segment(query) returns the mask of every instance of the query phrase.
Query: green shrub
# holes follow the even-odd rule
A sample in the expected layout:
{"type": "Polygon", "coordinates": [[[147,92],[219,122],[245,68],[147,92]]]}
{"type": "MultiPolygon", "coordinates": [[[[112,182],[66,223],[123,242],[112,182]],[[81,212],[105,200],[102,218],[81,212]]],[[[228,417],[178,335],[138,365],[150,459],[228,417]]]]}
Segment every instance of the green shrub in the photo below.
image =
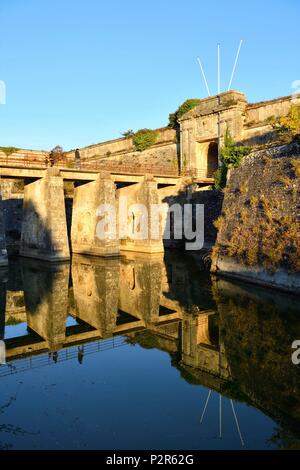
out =
{"type": "Polygon", "coordinates": [[[200,100],[195,98],[193,99],[189,99],[179,106],[177,110],[173,113],[169,114],[169,122],[168,126],[173,128],[174,127],[179,124],[179,119],[186,113],[192,109],[199,104],[200,100]]]}
{"type": "Polygon", "coordinates": [[[236,144],[228,129],[226,129],[224,140],[224,144],[220,151],[220,159],[222,163],[221,167],[214,173],[214,189],[221,190],[219,189],[225,188],[227,180],[227,175],[228,169],[234,167],[238,167],[243,157],[249,154],[251,148],[236,144]]]}
{"type": "Polygon", "coordinates": [[[140,129],[134,134],[133,139],[133,143],[137,151],[142,151],[153,145],[156,141],[158,136],[158,131],[154,130],[146,129],[140,129]]]}
{"type": "Polygon", "coordinates": [[[245,146],[237,145],[234,141],[233,137],[231,136],[230,132],[227,127],[225,134],[224,141],[224,145],[221,149],[220,154],[220,158],[221,160],[227,168],[238,167],[243,157],[249,154],[250,148],[245,146]]]}
{"type": "Polygon", "coordinates": [[[219,190],[220,190],[226,186],[227,174],[227,167],[224,165],[222,165],[215,171],[213,175],[214,179],[214,189],[219,190]]]}

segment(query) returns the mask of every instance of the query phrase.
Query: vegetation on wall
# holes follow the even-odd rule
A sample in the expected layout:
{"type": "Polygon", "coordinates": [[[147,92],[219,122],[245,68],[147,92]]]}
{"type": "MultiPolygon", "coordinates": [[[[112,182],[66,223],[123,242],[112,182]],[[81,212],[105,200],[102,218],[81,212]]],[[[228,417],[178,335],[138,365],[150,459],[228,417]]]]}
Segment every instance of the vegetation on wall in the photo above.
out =
{"type": "Polygon", "coordinates": [[[268,272],[274,272],[281,269],[294,273],[300,271],[300,251],[299,236],[300,224],[296,217],[294,206],[297,202],[298,188],[297,179],[300,174],[300,160],[295,158],[290,163],[279,159],[261,159],[266,172],[262,168],[261,177],[266,180],[266,185],[274,193],[274,187],[278,188],[277,197],[267,196],[261,190],[257,191],[256,187],[243,179],[235,189],[230,191],[230,196],[233,206],[223,209],[222,215],[213,223],[220,233],[222,243],[218,245],[214,253],[214,260],[221,250],[224,255],[235,258],[241,263],[248,266],[262,265],[268,272]],[[230,217],[234,213],[234,224],[230,225],[230,217]],[[238,197],[238,206],[234,201],[234,197],[238,197]],[[270,165],[268,160],[272,160],[272,171],[270,165]]]}
{"type": "Polygon", "coordinates": [[[142,151],[153,145],[156,141],[158,137],[158,131],[149,129],[139,129],[133,136],[133,142],[134,146],[137,151],[142,151]]]}
{"type": "Polygon", "coordinates": [[[18,151],[19,149],[20,148],[12,147],[0,147],[0,151],[4,152],[7,156],[9,156],[14,153],[18,151]]]}
{"type": "Polygon", "coordinates": [[[200,103],[200,99],[199,99],[193,98],[195,99],[189,99],[182,103],[174,113],[169,114],[169,122],[168,126],[173,128],[176,127],[179,123],[179,119],[186,113],[195,107],[200,103]]]}
{"type": "Polygon", "coordinates": [[[218,169],[214,174],[214,189],[220,190],[226,186],[227,178],[227,173],[229,168],[239,167],[240,163],[244,156],[248,155],[250,151],[249,147],[236,144],[228,128],[227,128],[225,133],[224,140],[224,144],[220,151],[220,155],[221,165],[218,169]]]}
{"type": "Polygon", "coordinates": [[[296,138],[300,138],[300,105],[292,105],[289,113],[285,116],[277,117],[279,118],[271,117],[269,120],[269,122],[272,126],[281,141],[286,142],[290,142],[296,138]]]}

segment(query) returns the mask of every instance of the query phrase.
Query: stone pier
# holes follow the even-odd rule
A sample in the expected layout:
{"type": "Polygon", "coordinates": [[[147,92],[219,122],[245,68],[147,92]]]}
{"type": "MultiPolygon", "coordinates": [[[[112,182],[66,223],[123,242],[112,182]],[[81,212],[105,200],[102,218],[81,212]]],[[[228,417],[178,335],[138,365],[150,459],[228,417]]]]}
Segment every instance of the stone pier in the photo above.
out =
{"type": "Polygon", "coordinates": [[[70,257],[67,233],[67,228],[64,198],[63,181],[57,168],[50,168],[46,170],[45,177],[32,183],[27,185],[24,190],[24,199],[21,244],[20,252],[21,256],[36,258],[49,261],[60,261],[69,259],[70,257]]]}
{"type": "Polygon", "coordinates": [[[3,266],[7,266],[8,264],[7,252],[6,245],[5,229],[4,218],[3,210],[1,192],[0,195],[0,267],[3,266]]]}
{"type": "Polygon", "coordinates": [[[134,184],[117,190],[117,194],[120,219],[120,224],[119,228],[120,232],[120,249],[126,251],[132,251],[148,253],[160,253],[164,251],[162,233],[161,214],[157,218],[153,211],[156,205],[158,211],[161,204],[161,200],[158,190],[157,183],[152,175],[146,175],[141,183],[134,184]]]}
{"type": "Polygon", "coordinates": [[[73,210],[71,236],[72,248],[72,252],[85,255],[106,256],[119,256],[119,241],[116,229],[112,224],[108,224],[106,228],[105,237],[99,237],[97,233],[97,226],[101,221],[105,215],[102,211],[102,216],[99,212],[106,204],[115,209],[116,207],[115,185],[109,173],[103,172],[98,175],[97,180],[77,187],[74,192],[73,210]]]}

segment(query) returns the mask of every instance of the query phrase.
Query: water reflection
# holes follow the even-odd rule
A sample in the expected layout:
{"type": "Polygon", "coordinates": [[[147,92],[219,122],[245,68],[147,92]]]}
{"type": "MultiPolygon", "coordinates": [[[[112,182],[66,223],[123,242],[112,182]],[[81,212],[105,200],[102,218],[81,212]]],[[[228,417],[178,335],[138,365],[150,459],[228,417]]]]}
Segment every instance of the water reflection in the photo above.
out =
{"type": "MultiPolygon", "coordinates": [[[[127,344],[164,351],[170,355],[172,366],[176,368],[185,382],[207,388],[203,407],[199,406],[198,414],[201,421],[209,419],[211,392],[228,398],[232,407],[232,413],[241,444],[245,442],[239,426],[239,417],[234,407],[234,401],[251,405],[270,417],[277,425],[277,431],[271,436],[272,444],[278,447],[298,447],[300,432],[300,368],[291,363],[291,343],[300,336],[299,300],[285,294],[213,278],[203,271],[196,258],[179,256],[167,253],[164,259],[158,255],[129,254],[118,259],[106,260],[75,255],[71,267],[67,264],[54,265],[23,259],[11,264],[9,273],[0,272],[0,340],[4,340],[7,365],[0,366],[0,380],[5,382],[7,375],[75,359],[84,367],[86,355],[127,344]]],[[[223,432],[221,397],[219,405],[219,434],[223,432]]]]}

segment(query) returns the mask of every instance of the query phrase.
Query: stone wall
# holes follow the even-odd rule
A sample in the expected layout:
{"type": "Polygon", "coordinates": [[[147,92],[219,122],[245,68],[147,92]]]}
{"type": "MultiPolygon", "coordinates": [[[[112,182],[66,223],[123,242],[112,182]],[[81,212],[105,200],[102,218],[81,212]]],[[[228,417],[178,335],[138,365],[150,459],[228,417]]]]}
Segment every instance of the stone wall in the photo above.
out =
{"type": "MultiPolygon", "coordinates": [[[[149,148],[141,152],[135,150],[132,137],[116,139],[92,145],[79,149],[81,163],[87,165],[92,165],[96,162],[102,164],[106,164],[110,162],[139,167],[142,166],[149,166],[153,165],[160,166],[167,166],[173,171],[178,171],[178,152],[179,148],[177,143],[176,130],[169,128],[157,129],[158,135],[156,143],[149,148]]],[[[75,161],[75,150],[68,152],[67,156],[70,161],[75,161]]]]}
{"type": "MultiPolygon", "coordinates": [[[[242,139],[245,144],[262,144],[274,139],[274,132],[268,121],[271,117],[279,117],[288,114],[292,104],[292,96],[288,96],[272,100],[247,105],[246,109],[242,139]]],[[[300,104],[300,98],[296,99],[294,98],[293,102],[300,104]]]]}
{"type": "Polygon", "coordinates": [[[219,230],[213,258],[213,270],[218,273],[284,289],[297,292],[300,286],[300,200],[299,196],[300,190],[299,180],[300,144],[290,144],[257,151],[244,158],[240,167],[231,170],[225,191],[222,215],[217,223],[219,230]]]}

